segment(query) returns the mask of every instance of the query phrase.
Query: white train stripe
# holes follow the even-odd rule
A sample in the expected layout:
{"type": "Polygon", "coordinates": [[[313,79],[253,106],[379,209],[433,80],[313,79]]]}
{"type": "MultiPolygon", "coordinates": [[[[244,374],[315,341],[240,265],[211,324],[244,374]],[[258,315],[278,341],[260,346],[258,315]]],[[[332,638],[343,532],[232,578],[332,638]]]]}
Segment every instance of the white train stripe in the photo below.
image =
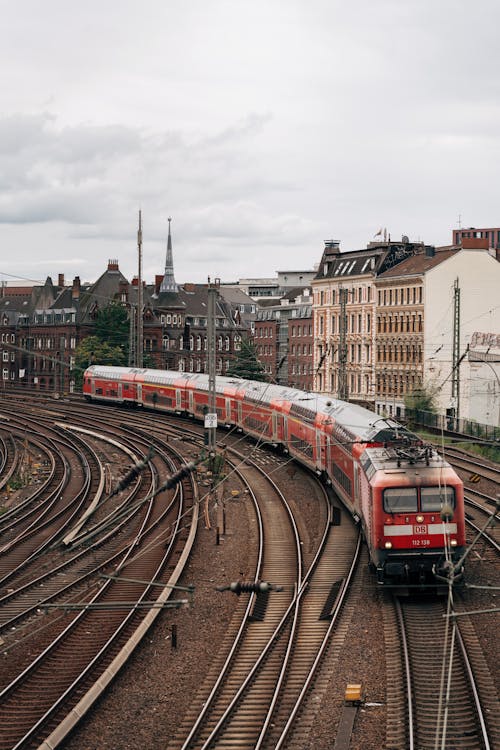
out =
{"type": "Polygon", "coordinates": [[[427,530],[415,532],[415,525],[384,525],[384,536],[389,536],[422,535],[431,535],[447,533],[448,534],[457,534],[457,523],[450,523],[444,524],[440,523],[438,524],[431,524],[427,525],[423,524],[418,525],[419,529],[425,528],[427,530]]]}

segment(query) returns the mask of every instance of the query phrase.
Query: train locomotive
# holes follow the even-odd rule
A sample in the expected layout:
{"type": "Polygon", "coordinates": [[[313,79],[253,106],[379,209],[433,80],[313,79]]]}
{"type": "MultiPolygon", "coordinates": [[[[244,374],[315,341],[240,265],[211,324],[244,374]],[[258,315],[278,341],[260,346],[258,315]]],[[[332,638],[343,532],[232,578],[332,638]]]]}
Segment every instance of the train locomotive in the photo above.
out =
{"type": "MultiPolygon", "coordinates": [[[[216,380],[216,408],[218,425],[239,428],[263,444],[280,446],[295,459],[317,473],[322,474],[351,513],[361,524],[378,584],[426,586],[447,577],[453,568],[453,580],[459,580],[462,571],[455,570],[465,550],[465,519],[462,481],[443,458],[392,419],[383,418],[358,405],[284,386],[220,376],[216,380]]],[[[92,365],[84,372],[83,395],[89,400],[127,404],[203,419],[209,404],[208,375],[197,373],[92,365]]]]}

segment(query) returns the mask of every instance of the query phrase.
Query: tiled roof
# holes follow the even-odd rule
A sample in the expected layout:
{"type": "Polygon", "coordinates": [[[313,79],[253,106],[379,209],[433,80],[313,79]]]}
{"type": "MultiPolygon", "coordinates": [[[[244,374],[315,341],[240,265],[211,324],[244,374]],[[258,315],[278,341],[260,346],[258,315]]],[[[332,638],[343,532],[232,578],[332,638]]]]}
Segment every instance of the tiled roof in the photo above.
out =
{"type": "Polygon", "coordinates": [[[380,274],[379,278],[381,279],[418,274],[422,274],[435,267],[458,252],[456,249],[446,249],[444,250],[437,250],[434,255],[427,255],[424,253],[419,253],[400,262],[399,264],[380,274]]]}
{"type": "Polygon", "coordinates": [[[402,242],[387,242],[360,250],[339,253],[338,248],[326,247],[315,279],[316,281],[330,278],[340,280],[347,277],[366,276],[377,276],[394,267],[398,267],[407,259],[423,252],[425,247],[422,243],[402,242]]]}

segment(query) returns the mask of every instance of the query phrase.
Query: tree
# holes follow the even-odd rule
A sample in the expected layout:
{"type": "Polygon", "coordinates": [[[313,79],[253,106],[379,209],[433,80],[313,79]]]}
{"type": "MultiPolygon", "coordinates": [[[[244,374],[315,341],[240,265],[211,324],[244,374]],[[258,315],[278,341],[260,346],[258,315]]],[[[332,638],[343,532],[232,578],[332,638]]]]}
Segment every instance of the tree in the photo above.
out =
{"type": "Polygon", "coordinates": [[[262,363],[258,360],[255,346],[252,340],[247,338],[242,340],[240,351],[236,353],[233,361],[229,366],[226,375],[229,377],[235,377],[252,380],[265,381],[267,380],[262,363]]]}
{"type": "Polygon", "coordinates": [[[428,387],[423,386],[405,395],[405,407],[407,411],[428,411],[426,412],[436,413],[435,397],[436,393],[428,387]]]}
{"type": "Polygon", "coordinates": [[[435,404],[436,390],[423,386],[405,395],[405,413],[409,423],[414,425],[421,424],[432,424],[436,419],[435,415],[437,410],[435,404]]]}
{"type": "Polygon", "coordinates": [[[83,339],[75,351],[75,364],[74,371],[75,385],[77,389],[81,389],[83,378],[83,373],[88,366],[95,363],[102,365],[125,366],[127,362],[127,354],[121,346],[114,346],[105,341],[101,341],[97,336],[89,336],[83,339]]]}
{"type": "Polygon", "coordinates": [[[126,307],[115,302],[98,311],[95,323],[95,335],[101,342],[105,342],[112,346],[121,347],[128,353],[129,341],[129,321],[126,307]]]}
{"type": "MultiPolygon", "coordinates": [[[[118,303],[114,302],[109,305],[98,312],[95,325],[95,335],[101,342],[109,344],[112,347],[118,347],[122,349],[125,355],[125,365],[128,361],[130,343],[130,323],[128,313],[126,307],[118,303]]],[[[143,352],[143,366],[146,368],[155,368],[156,366],[154,359],[148,352],[143,352]]],[[[96,363],[103,364],[109,364],[100,361],[96,359],[96,363]]]]}

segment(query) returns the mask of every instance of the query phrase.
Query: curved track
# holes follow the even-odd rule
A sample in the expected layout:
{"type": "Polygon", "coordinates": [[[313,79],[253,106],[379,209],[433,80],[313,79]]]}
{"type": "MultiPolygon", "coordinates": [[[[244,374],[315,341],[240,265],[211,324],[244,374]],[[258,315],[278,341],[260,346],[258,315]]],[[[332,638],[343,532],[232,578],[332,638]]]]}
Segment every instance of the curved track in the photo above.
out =
{"type": "MultiPolygon", "coordinates": [[[[166,506],[164,500],[165,492],[155,497],[151,493],[163,484],[161,476],[156,470],[142,489],[142,498],[133,498],[141,510],[140,515],[126,511],[126,523],[121,523],[122,513],[112,510],[98,519],[93,515],[86,518],[86,532],[93,523],[94,550],[72,553],[72,566],[52,570],[51,584],[37,580],[38,590],[54,588],[40,605],[49,613],[43,617],[44,626],[34,641],[32,627],[29,640],[31,654],[20,650],[23,629],[10,633],[6,643],[10,651],[9,669],[3,670],[0,695],[0,748],[33,747],[53,732],[51,743],[58,741],[70,730],[128,656],[161,607],[165,606],[193,543],[198,515],[196,488],[189,478],[185,478],[166,506]],[[113,558],[108,552],[99,563],[95,558],[99,548],[112,537],[121,540],[113,558]],[[75,574],[83,566],[91,568],[77,582],[75,574]],[[71,585],[64,583],[67,577],[74,578],[71,585]],[[102,577],[105,570],[113,577],[102,577]],[[95,575],[99,570],[102,576],[96,580],[95,575]],[[121,525],[120,535],[115,531],[121,525]]],[[[162,458],[164,479],[183,463],[180,456],[169,450],[169,467],[162,458]]],[[[26,599],[29,586],[25,586],[10,602],[26,599]]],[[[79,543],[76,536],[72,541],[73,547],[79,543]]],[[[165,449],[157,445],[159,453],[165,449]]]]}

